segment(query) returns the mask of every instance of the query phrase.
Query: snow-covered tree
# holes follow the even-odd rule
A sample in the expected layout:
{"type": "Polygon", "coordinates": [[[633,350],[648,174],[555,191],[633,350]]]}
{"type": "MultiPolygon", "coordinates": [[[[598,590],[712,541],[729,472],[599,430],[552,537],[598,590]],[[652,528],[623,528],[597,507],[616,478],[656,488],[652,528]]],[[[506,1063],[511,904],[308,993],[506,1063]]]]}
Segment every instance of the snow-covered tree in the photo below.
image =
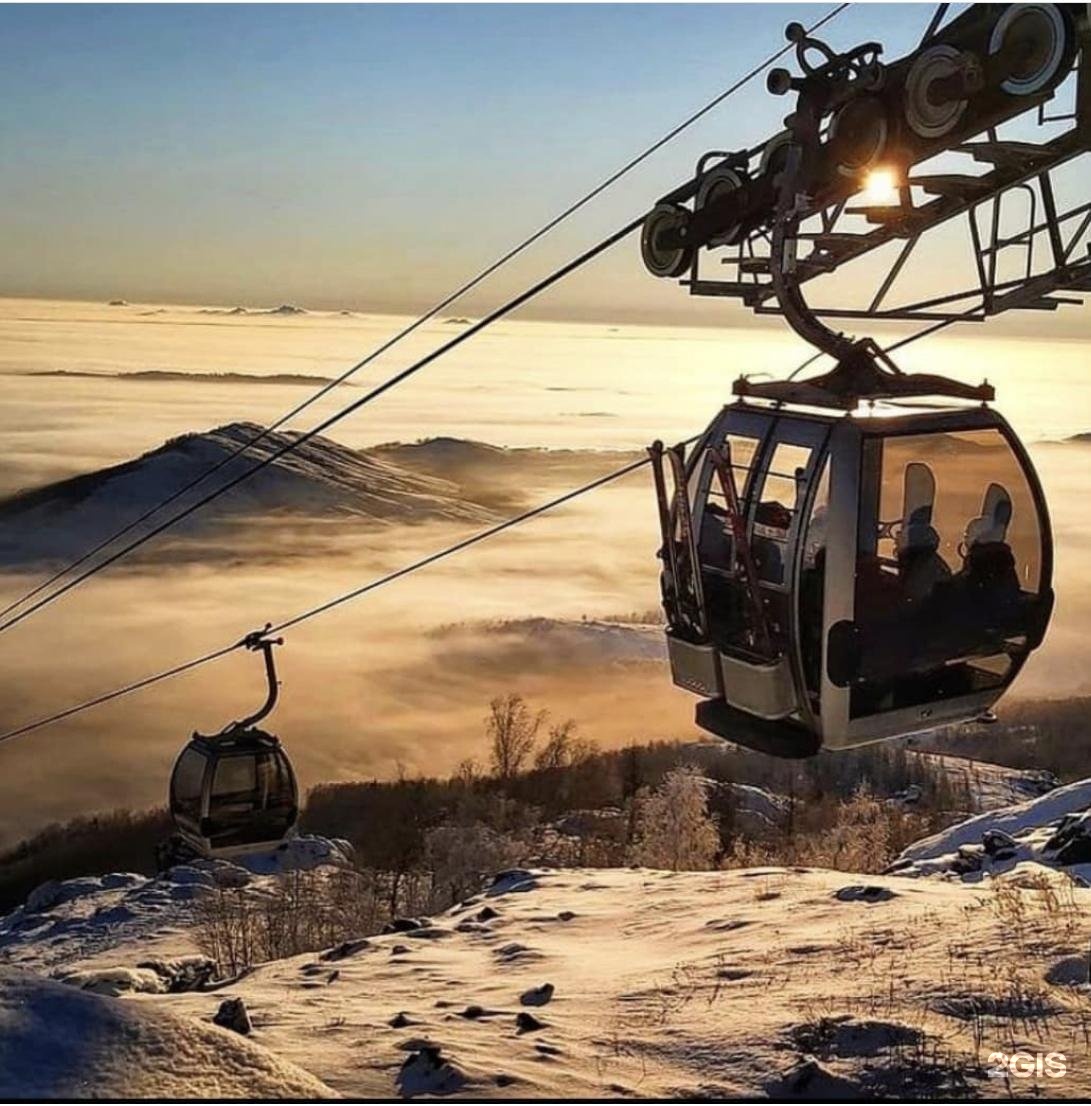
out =
{"type": "Polygon", "coordinates": [[[569,719],[549,727],[547,740],[535,756],[535,767],[540,770],[552,770],[570,768],[585,762],[598,751],[595,743],[578,736],[575,720],[569,719]]]}
{"type": "Polygon", "coordinates": [[[428,831],[425,840],[426,860],[432,872],[434,895],[433,908],[440,909],[479,889],[484,878],[518,862],[525,847],[522,842],[479,822],[468,824],[443,824],[428,831]]]}
{"type": "Polygon", "coordinates": [[[708,814],[706,784],[696,767],[684,764],[668,772],[654,791],[644,789],[635,796],[633,858],[636,863],[647,866],[675,870],[707,870],[713,866],[721,842],[715,820],[708,814]]]}

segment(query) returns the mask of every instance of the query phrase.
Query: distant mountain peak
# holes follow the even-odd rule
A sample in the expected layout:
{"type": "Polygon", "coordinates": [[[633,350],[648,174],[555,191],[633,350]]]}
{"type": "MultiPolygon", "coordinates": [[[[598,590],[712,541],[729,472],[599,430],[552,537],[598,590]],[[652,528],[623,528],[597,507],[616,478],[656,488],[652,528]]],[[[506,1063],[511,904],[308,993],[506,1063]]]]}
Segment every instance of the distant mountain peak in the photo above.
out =
{"type": "Polygon", "coordinates": [[[317,436],[286,450],[301,437],[297,432],[267,431],[255,422],[239,420],[205,431],[182,434],[130,461],[57,482],[0,500],[0,564],[15,565],[69,558],[79,554],[215,467],[218,472],[179,497],[163,514],[148,522],[150,526],[259,464],[254,474],[175,528],[173,536],[191,535],[212,523],[229,524],[258,519],[305,517],[347,517],[381,524],[435,520],[481,523],[495,517],[488,508],[466,496],[457,484],[317,436]]]}

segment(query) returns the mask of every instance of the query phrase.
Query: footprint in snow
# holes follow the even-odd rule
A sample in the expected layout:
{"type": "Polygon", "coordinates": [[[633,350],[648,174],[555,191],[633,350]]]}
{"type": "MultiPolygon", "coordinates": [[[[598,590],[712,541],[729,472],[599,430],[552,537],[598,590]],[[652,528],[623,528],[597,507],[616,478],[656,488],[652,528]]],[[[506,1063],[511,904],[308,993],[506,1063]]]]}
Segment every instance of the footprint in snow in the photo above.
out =
{"type": "Polygon", "coordinates": [[[717,978],[729,981],[737,981],[749,978],[756,974],[753,970],[737,968],[722,968],[716,972],[717,978]]]}
{"type": "Polygon", "coordinates": [[[546,1023],[541,1021],[533,1015],[526,1011],[519,1011],[516,1015],[515,1021],[517,1034],[521,1035],[527,1033],[535,1032],[546,1027],[546,1023]]]}
{"type": "Polygon", "coordinates": [[[1048,968],[1045,974],[1045,981],[1053,985],[1069,986],[1086,985],[1091,981],[1091,973],[1087,956],[1068,956],[1057,961],[1048,968]]]}
{"type": "Polygon", "coordinates": [[[542,959],[541,953],[516,942],[512,942],[494,950],[494,955],[496,959],[504,963],[509,963],[542,959]]]}
{"type": "Polygon", "coordinates": [[[477,1004],[471,1004],[464,1009],[458,1016],[467,1020],[473,1020],[486,1019],[501,1015],[502,1011],[488,1009],[477,1004]]]}
{"type": "Polygon", "coordinates": [[[705,923],[705,927],[713,929],[719,932],[728,932],[746,927],[752,923],[748,921],[737,919],[713,919],[705,923]]]}

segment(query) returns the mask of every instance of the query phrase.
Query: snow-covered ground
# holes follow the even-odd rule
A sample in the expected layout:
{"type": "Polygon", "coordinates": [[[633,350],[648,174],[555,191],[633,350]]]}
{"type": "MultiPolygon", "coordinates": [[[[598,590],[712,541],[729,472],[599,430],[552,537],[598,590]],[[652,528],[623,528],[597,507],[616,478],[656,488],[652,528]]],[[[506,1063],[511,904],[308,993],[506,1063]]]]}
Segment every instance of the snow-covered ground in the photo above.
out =
{"type": "Polygon", "coordinates": [[[415,928],[260,965],[248,975],[215,990],[166,993],[153,982],[111,999],[76,990],[92,981],[115,981],[153,957],[192,955],[183,887],[199,887],[203,879],[70,881],[53,887],[0,924],[8,939],[0,972],[0,1047],[20,1062],[0,1065],[0,1093],[27,1094],[228,1094],[541,1098],[773,1096],[805,1100],[871,1097],[1017,1096],[1086,1097],[1091,1088],[1087,1041],[1091,1020],[1086,951],[1091,933],[1091,889],[1068,881],[1060,851],[1037,847],[1013,873],[999,870],[969,883],[924,866],[998,828],[1039,840],[1091,803],[1091,783],[1084,782],[1005,811],[978,816],[910,849],[917,879],[792,868],[676,873],[644,869],[518,870],[503,874],[486,890],[415,928]],[[1066,1075],[989,1078],[990,1053],[1015,1050],[1064,1053],[1066,1075]],[[243,999],[254,1027],[244,1041],[210,1024],[225,999],[243,999]],[[43,1056],[51,1041],[61,1049],[55,1083],[26,1057],[43,1056]],[[1045,894],[1046,876],[1065,891],[1045,894]],[[92,940],[96,928],[108,931],[109,942],[92,940]],[[140,899],[160,909],[136,911],[140,899]]]}
{"type": "Polygon", "coordinates": [[[284,1098],[330,1097],[331,1091],[309,1073],[243,1037],[202,1020],[177,1016],[170,1011],[104,998],[25,972],[0,969],[0,1093],[18,1099],[149,1098],[171,1099],[284,1098]]]}

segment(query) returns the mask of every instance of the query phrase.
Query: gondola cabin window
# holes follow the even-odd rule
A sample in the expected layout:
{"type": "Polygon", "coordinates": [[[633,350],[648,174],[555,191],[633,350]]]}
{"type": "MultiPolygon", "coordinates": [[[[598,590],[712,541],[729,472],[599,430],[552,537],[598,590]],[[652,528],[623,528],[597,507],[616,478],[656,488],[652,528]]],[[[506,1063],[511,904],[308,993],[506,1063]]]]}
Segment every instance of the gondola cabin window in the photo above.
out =
{"type": "Polygon", "coordinates": [[[863,444],[855,587],[856,624],[859,634],[860,672],[851,692],[851,716],[859,717],[987,690],[1003,685],[1014,662],[1025,654],[1039,590],[1042,546],[1038,515],[1027,479],[1005,437],[996,428],[869,438],[863,444]]]}
{"type": "Polygon", "coordinates": [[[180,757],[174,771],[171,789],[174,809],[179,814],[196,824],[202,816],[203,783],[208,764],[207,758],[194,748],[188,748],[180,757]]]}
{"type": "Polygon", "coordinates": [[[782,442],[776,445],[771,457],[759,500],[754,512],[753,535],[754,556],[762,583],[784,586],[789,565],[788,543],[801,507],[812,450],[803,446],[782,442]]]}
{"type": "MultiPolygon", "coordinates": [[[[741,646],[747,625],[745,583],[742,577],[730,513],[729,493],[733,492],[743,527],[749,513],[749,499],[754,462],[761,445],[760,438],[729,432],[720,439],[720,448],[726,464],[722,480],[709,462],[694,466],[693,473],[706,490],[698,536],[698,553],[702,584],[712,638],[721,647],[741,646]],[[724,478],[732,486],[725,490],[724,478]]],[[[694,493],[694,508],[701,509],[700,498],[694,493]]]]}

